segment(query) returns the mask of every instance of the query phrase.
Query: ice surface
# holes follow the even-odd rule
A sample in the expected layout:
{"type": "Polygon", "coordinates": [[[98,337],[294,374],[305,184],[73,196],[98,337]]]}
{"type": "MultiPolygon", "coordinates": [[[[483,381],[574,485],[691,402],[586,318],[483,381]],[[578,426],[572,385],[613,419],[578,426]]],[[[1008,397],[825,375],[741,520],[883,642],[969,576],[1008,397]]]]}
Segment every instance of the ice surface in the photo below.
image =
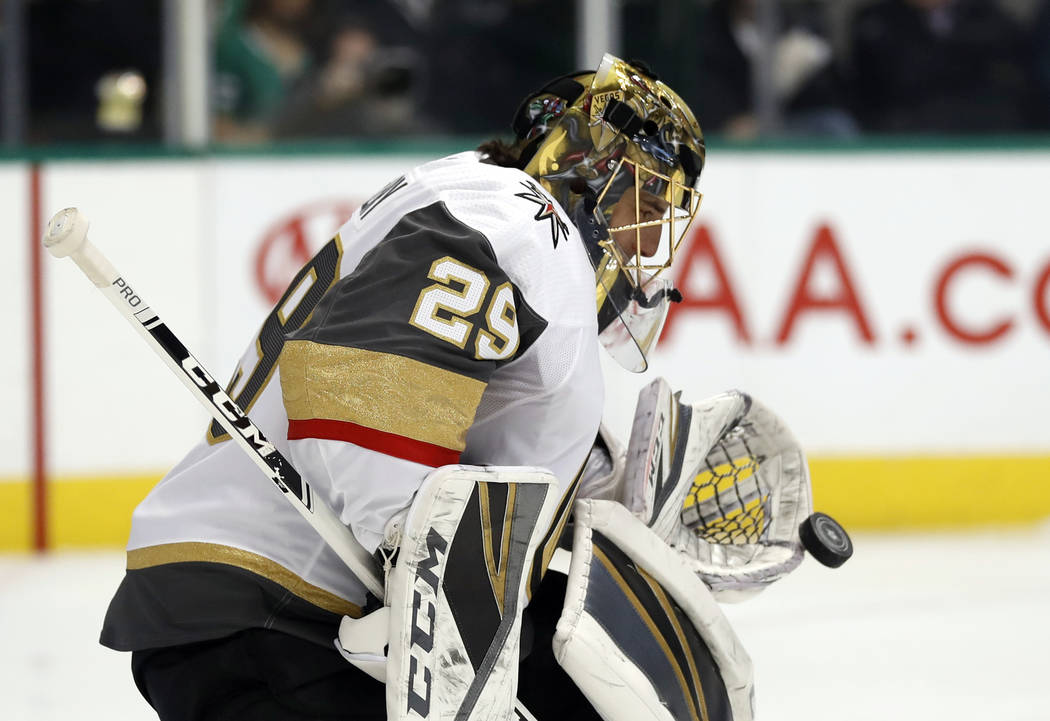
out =
{"type": "MultiPolygon", "coordinates": [[[[920,535],[854,535],[856,556],[841,569],[829,570],[808,558],[799,570],[752,600],[725,608],[754,662],[759,721],[988,721],[1047,721],[1050,711],[1050,527],[997,533],[920,535]]],[[[130,679],[128,655],[107,650],[97,644],[100,622],[111,594],[123,574],[123,553],[59,553],[46,556],[0,555],[0,721],[132,721],[155,718],[130,679]]]]}

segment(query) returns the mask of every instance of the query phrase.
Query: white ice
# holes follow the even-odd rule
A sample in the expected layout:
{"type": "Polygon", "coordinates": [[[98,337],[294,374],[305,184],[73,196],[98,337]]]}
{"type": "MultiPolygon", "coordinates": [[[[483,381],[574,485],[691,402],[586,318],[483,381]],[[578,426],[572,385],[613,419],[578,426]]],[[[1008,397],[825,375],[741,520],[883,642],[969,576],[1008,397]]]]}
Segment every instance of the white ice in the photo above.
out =
{"type": "MultiPolygon", "coordinates": [[[[799,570],[758,597],[725,609],[755,663],[758,721],[1048,721],[1050,709],[1050,525],[1035,529],[959,534],[913,535],[855,535],[856,556],[840,570],[828,570],[808,558],[799,570]]],[[[102,648],[97,642],[100,623],[111,594],[123,574],[123,553],[61,553],[46,556],[0,555],[0,721],[133,721],[155,718],[131,682],[128,656],[102,648]]]]}

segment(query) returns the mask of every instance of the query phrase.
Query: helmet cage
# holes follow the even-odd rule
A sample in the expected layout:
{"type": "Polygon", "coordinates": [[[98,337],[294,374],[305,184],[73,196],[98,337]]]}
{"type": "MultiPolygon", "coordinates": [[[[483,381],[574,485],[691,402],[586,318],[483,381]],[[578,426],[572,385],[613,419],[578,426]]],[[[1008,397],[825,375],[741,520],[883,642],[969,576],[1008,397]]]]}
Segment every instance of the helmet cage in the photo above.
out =
{"type": "Polygon", "coordinates": [[[594,210],[605,221],[609,235],[598,244],[614,258],[635,288],[643,288],[647,282],[655,278],[672,265],[681,242],[686,236],[701,205],[702,193],[681,181],[682,174],[670,175],[651,169],[625,156],[599,196],[594,210]],[[634,179],[627,192],[633,192],[634,221],[615,225],[610,224],[613,205],[606,202],[606,196],[625,166],[634,179]],[[642,207],[642,193],[661,200],[666,207],[662,217],[654,219],[644,219],[642,207]],[[659,244],[647,254],[643,246],[643,230],[658,227],[661,231],[659,244]],[[624,242],[624,236],[632,231],[633,239],[624,242]]]}

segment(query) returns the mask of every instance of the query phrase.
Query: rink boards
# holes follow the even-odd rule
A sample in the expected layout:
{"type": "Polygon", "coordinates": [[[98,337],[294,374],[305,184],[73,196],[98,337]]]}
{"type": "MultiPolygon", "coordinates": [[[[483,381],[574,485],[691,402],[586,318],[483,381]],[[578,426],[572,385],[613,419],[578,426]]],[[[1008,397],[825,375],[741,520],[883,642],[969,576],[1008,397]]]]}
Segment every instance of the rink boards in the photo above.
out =
{"type": "MultiPolygon", "coordinates": [[[[694,401],[728,388],[748,390],[787,421],[811,457],[816,505],[855,527],[913,527],[1025,522],[1050,515],[1050,291],[1050,222],[1042,211],[1042,181],[1050,172],[1050,149],[1019,148],[1014,150],[857,152],[712,152],[704,175],[702,216],[679,260],[675,278],[687,297],[670,318],[661,351],[646,374],[634,377],[608,364],[607,423],[625,437],[638,389],[660,374],[694,401]]],[[[365,198],[425,156],[418,154],[341,153],[337,154],[130,158],[0,162],[4,233],[0,297],[11,311],[10,352],[1,356],[0,398],[10,416],[0,440],[0,549],[29,548],[41,527],[48,546],[120,545],[127,535],[129,509],[204,431],[205,416],[170,374],[70,263],[43,258],[34,264],[35,232],[56,209],[77,204],[92,221],[92,238],[214,373],[224,380],[294,270],[365,198]]]]}

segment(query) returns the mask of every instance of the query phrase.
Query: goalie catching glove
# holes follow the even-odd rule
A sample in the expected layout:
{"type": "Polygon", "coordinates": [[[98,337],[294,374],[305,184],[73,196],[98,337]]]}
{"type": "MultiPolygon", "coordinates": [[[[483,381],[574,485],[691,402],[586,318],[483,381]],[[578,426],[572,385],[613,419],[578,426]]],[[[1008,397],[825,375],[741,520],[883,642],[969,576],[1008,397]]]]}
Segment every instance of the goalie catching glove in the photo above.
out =
{"type": "Polygon", "coordinates": [[[797,442],[777,416],[745,394],[731,391],[689,406],[661,378],[641,391],[630,439],[625,455],[604,428],[583,477],[581,495],[574,508],[574,535],[565,602],[554,639],[555,657],[605,721],[750,721],[754,716],[752,663],[715,600],[737,600],[758,591],[796,568],[804,555],[798,527],[811,513],[811,493],[807,462],[797,442]]]}
{"type": "Polygon", "coordinates": [[[802,562],[803,549],[798,530],[801,522],[812,514],[811,487],[806,457],[788,428],[775,414],[746,394],[733,390],[691,405],[683,404],[664,379],[657,379],[641,391],[627,452],[622,495],[624,505],[683,557],[720,600],[739,600],[757,592],[795,569],[802,562]]]}

